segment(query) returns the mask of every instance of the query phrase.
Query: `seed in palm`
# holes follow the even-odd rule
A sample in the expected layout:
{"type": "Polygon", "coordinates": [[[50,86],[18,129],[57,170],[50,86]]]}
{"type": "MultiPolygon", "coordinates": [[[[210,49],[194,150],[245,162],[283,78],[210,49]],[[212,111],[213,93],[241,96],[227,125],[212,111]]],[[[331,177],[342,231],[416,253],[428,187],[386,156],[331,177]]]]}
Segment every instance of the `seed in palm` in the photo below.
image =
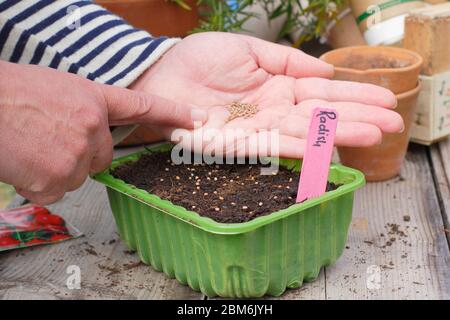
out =
{"type": "Polygon", "coordinates": [[[253,104],[236,102],[231,103],[227,108],[230,114],[228,121],[235,120],[233,119],[240,118],[247,118],[251,117],[257,113],[258,111],[258,106],[253,104]]]}

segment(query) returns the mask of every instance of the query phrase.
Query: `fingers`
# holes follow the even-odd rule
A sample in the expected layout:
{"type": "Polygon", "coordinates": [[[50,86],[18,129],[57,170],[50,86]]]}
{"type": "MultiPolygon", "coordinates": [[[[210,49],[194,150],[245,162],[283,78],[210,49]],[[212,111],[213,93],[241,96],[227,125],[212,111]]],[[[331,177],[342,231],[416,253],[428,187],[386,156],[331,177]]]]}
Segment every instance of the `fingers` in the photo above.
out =
{"type": "Polygon", "coordinates": [[[23,190],[19,188],[16,188],[16,192],[23,197],[38,205],[48,205],[53,203],[63,198],[63,197],[65,193],[64,191],[53,191],[48,193],[34,192],[23,190]]]}
{"type": "Polygon", "coordinates": [[[108,110],[108,116],[110,125],[139,124],[143,124],[167,126],[190,129],[194,128],[194,122],[198,121],[202,123],[206,122],[207,118],[207,112],[199,108],[192,108],[191,106],[179,104],[167,99],[158,96],[147,94],[144,92],[104,85],[100,85],[108,110]]]}
{"type": "Polygon", "coordinates": [[[316,99],[303,101],[293,109],[292,113],[304,116],[305,117],[310,117],[313,109],[319,106],[324,106],[336,109],[339,114],[339,120],[342,122],[361,122],[374,125],[380,128],[382,132],[391,133],[403,132],[404,128],[403,118],[397,112],[387,109],[365,104],[353,102],[332,102],[316,99]]]}
{"type": "MultiPolygon", "coordinates": [[[[112,138],[107,126],[102,128],[93,139],[93,143],[86,148],[77,152],[83,153],[84,157],[78,157],[78,161],[69,161],[65,160],[62,170],[54,171],[54,176],[48,179],[48,183],[29,186],[27,189],[21,188],[16,188],[17,192],[27,199],[33,202],[41,205],[45,205],[53,203],[63,198],[65,192],[76,190],[84,183],[89,173],[94,173],[102,171],[108,167],[112,160],[112,138]]],[[[42,176],[40,179],[43,180],[42,176]]]]}
{"type": "Polygon", "coordinates": [[[112,161],[113,157],[113,145],[111,133],[107,130],[104,130],[99,138],[99,142],[96,147],[96,150],[91,161],[89,169],[89,173],[97,173],[102,171],[109,167],[112,161]]]}
{"type": "Polygon", "coordinates": [[[306,148],[306,139],[302,139],[286,135],[279,135],[279,157],[283,158],[287,158],[298,159],[303,158],[304,153],[306,148]]]}
{"type": "Polygon", "coordinates": [[[296,80],[295,93],[296,101],[299,102],[309,99],[320,99],[335,102],[341,101],[344,102],[353,102],[360,103],[388,108],[394,108],[396,105],[396,97],[391,91],[375,85],[363,83],[344,81],[331,80],[315,78],[310,78],[308,79],[300,79],[296,80]]]}
{"type": "Polygon", "coordinates": [[[318,59],[308,55],[297,49],[290,47],[277,44],[252,37],[246,36],[241,36],[245,38],[255,56],[255,59],[260,67],[270,73],[276,75],[287,75],[295,78],[306,77],[315,77],[330,78],[334,75],[334,70],[333,66],[318,59]]]}
{"type": "MultiPolygon", "coordinates": [[[[358,122],[351,122],[339,121],[336,132],[335,140],[334,143],[339,146],[366,147],[375,145],[380,143],[382,138],[382,131],[376,126],[371,124],[358,122]]],[[[281,120],[278,126],[281,135],[289,136],[302,139],[307,139],[309,124],[310,119],[298,116],[289,116],[281,120]]]]}
{"type": "Polygon", "coordinates": [[[227,150],[225,150],[225,154],[232,153],[238,157],[277,157],[299,159],[303,157],[306,146],[306,140],[290,136],[277,133],[270,137],[266,134],[256,133],[248,137],[244,140],[237,141],[235,145],[231,146],[229,145],[227,150]]]}

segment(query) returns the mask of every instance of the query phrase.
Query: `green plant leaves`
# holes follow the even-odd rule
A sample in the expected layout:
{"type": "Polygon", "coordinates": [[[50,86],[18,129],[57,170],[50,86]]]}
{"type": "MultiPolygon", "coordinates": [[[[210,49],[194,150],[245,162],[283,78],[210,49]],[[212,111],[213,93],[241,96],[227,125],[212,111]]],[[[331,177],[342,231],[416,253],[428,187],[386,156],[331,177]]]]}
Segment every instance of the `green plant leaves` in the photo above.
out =
{"type": "MultiPolygon", "coordinates": [[[[330,22],[336,20],[339,13],[346,5],[346,0],[309,0],[308,5],[304,6],[300,0],[287,0],[283,1],[269,0],[237,0],[233,1],[217,0],[198,0],[197,5],[206,8],[201,14],[202,18],[199,23],[199,27],[191,31],[191,33],[210,31],[221,31],[226,32],[241,31],[245,22],[250,19],[259,16],[250,11],[251,6],[257,4],[261,5],[267,14],[269,21],[286,14],[286,19],[277,37],[281,38],[297,30],[301,30],[301,34],[293,46],[299,47],[301,43],[321,36],[330,22]]],[[[182,0],[171,0],[177,3],[186,3],[182,0]]]]}

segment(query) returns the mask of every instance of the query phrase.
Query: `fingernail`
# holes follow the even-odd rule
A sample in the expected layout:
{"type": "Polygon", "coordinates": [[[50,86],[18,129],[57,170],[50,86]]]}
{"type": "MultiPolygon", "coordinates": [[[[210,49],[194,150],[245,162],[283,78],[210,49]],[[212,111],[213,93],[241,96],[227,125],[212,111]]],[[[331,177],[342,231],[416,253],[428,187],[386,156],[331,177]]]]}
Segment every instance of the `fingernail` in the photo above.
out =
{"type": "Polygon", "coordinates": [[[405,127],[403,124],[401,131],[400,129],[399,133],[403,133],[405,129],[405,127]]]}
{"type": "Polygon", "coordinates": [[[203,110],[203,109],[196,108],[191,110],[191,119],[193,122],[197,122],[198,121],[204,123],[207,121],[208,117],[207,111],[203,110]]]}
{"type": "Polygon", "coordinates": [[[398,106],[398,101],[399,100],[395,99],[395,103],[392,108],[392,109],[396,109],[398,106]]]}

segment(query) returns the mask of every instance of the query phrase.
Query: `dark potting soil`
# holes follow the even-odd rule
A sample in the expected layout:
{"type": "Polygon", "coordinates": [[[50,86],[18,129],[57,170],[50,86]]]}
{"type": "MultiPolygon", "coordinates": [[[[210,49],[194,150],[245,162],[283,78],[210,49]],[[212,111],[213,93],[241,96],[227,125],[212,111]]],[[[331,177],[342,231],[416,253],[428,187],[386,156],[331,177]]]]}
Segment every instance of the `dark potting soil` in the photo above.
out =
{"type": "Polygon", "coordinates": [[[359,70],[363,70],[383,68],[404,68],[412,64],[408,61],[396,59],[380,56],[374,57],[369,60],[367,56],[359,55],[351,55],[341,64],[339,64],[339,67],[356,69],[359,70]]]}
{"type": "MultiPolygon", "coordinates": [[[[267,215],[295,204],[299,173],[280,167],[276,175],[260,175],[261,164],[230,164],[224,165],[210,164],[188,164],[176,165],[171,162],[171,152],[144,154],[137,162],[124,163],[113,170],[111,175],[139,188],[143,189],[175,204],[222,223],[237,223],[249,221],[259,216],[267,215]]],[[[327,191],[335,190],[339,185],[328,182],[327,191]]]]}

